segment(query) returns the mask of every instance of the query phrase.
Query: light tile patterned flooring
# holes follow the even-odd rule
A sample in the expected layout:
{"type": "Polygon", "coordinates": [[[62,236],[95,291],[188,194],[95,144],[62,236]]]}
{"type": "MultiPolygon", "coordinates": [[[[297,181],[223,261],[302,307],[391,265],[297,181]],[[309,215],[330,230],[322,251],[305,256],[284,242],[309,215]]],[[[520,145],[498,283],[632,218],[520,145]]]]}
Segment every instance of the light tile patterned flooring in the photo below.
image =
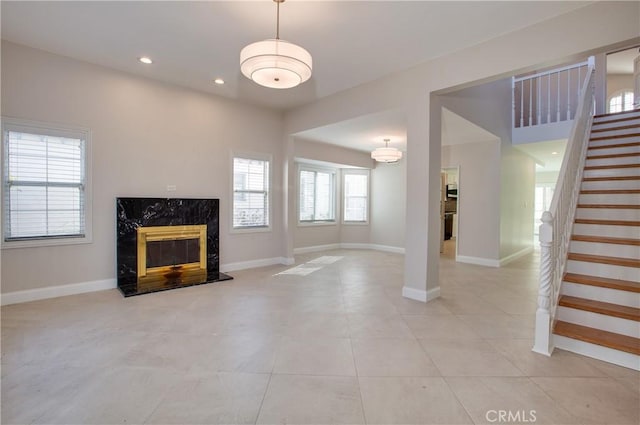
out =
{"type": "Polygon", "coordinates": [[[499,411],[511,412],[510,423],[565,424],[639,424],[640,373],[558,350],[550,359],[531,352],[536,293],[537,259],[534,254],[500,269],[458,264],[446,257],[441,260],[442,299],[425,304],[402,298],[403,256],[372,251],[340,250],[299,256],[299,265],[324,256],[343,256],[335,262],[319,260],[308,266],[323,268],[305,276],[279,273],[287,268],[278,266],[232,273],[236,280],[124,299],[114,290],[2,307],[2,423],[94,424],[145,423],[163,424],[270,423],[323,424],[432,424],[499,423],[499,411]]]}

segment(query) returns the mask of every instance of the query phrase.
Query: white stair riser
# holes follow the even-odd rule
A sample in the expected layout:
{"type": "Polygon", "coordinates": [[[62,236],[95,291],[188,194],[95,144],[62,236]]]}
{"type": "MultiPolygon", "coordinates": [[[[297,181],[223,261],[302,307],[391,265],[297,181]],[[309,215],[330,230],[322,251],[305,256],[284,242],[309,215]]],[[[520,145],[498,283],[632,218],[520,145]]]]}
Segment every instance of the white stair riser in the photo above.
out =
{"type": "Polygon", "coordinates": [[[620,318],[582,310],[561,306],[559,306],[556,314],[557,319],[563,321],[593,328],[637,338],[640,338],[640,322],[620,318]]]}
{"type": "Polygon", "coordinates": [[[640,175],[640,167],[633,167],[629,168],[618,168],[604,169],[584,170],[583,177],[607,177],[630,176],[636,176],[640,175]]]}
{"type": "Polygon", "coordinates": [[[587,155],[588,157],[592,156],[609,155],[625,154],[632,153],[640,153],[640,145],[636,145],[634,146],[630,146],[610,147],[598,149],[589,149],[587,155]]]}
{"type": "Polygon", "coordinates": [[[572,234],[598,236],[602,236],[626,238],[630,238],[637,239],[640,234],[640,227],[636,226],[621,226],[597,224],[587,224],[577,223],[574,224],[572,234]]]}
{"type": "MultiPolygon", "coordinates": [[[[590,138],[613,137],[611,136],[627,135],[640,134],[640,119],[637,124],[627,124],[615,126],[611,125],[607,126],[599,126],[593,130],[607,130],[605,131],[597,131],[591,133],[590,138]],[[634,125],[630,128],[619,128],[622,127],[626,127],[634,125]]],[[[623,124],[622,122],[617,124],[623,124]]]]}
{"type": "Polygon", "coordinates": [[[640,155],[636,155],[638,156],[624,157],[607,158],[595,159],[586,159],[585,164],[587,167],[592,166],[604,166],[619,165],[636,164],[640,163],[640,155]]]}
{"type": "Polygon", "coordinates": [[[620,209],[598,208],[578,208],[576,211],[576,218],[589,219],[602,219],[615,220],[636,221],[640,221],[640,209],[620,209]]]}
{"type": "Polygon", "coordinates": [[[567,272],[591,276],[603,277],[620,280],[624,280],[636,282],[640,282],[640,268],[628,267],[608,264],[592,263],[572,260],[568,260],[566,270],[567,272]]]}
{"type": "Polygon", "coordinates": [[[598,193],[596,194],[580,194],[578,203],[583,204],[637,204],[640,194],[635,193],[631,193],[611,194],[607,193],[603,194],[598,193]]]}
{"type": "Polygon", "coordinates": [[[600,243],[580,241],[573,240],[570,244],[569,252],[575,253],[604,256],[633,259],[640,258],[640,246],[616,244],[600,243]]]}
{"type": "Polygon", "coordinates": [[[553,343],[556,348],[568,351],[589,357],[601,360],[628,368],[640,371],[640,356],[633,354],[586,342],[558,335],[553,335],[553,343]]]}
{"type": "Polygon", "coordinates": [[[637,110],[629,110],[631,111],[626,111],[618,113],[605,115],[600,117],[594,117],[593,121],[594,125],[597,123],[609,122],[609,121],[621,119],[636,116],[640,116],[637,110]]]}
{"type": "MultiPolygon", "coordinates": [[[[583,181],[581,185],[581,190],[608,190],[631,189],[636,189],[640,190],[640,179],[635,180],[615,180],[593,181],[583,181]]],[[[636,202],[640,204],[640,201],[636,202]]]]}
{"type": "MultiPolygon", "coordinates": [[[[600,137],[606,137],[602,135],[595,135],[591,137],[596,139],[594,140],[591,138],[587,146],[591,148],[595,147],[608,146],[620,144],[625,143],[635,143],[640,142],[640,136],[634,135],[623,136],[618,138],[610,138],[600,139],[600,137]]],[[[639,131],[635,133],[640,133],[639,131]]]]}
{"type": "MultiPolygon", "coordinates": [[[[601,120],[594,120],[592,127],[592,130],[611,129],[615,129],[621,127],[632,126],[640,126],[640,117],[635,119],[623,121],[613,122],[605,122],[601,120]]],[[[592,135],[592,137],[597,137],[598,132],[592,135]]]]}
{"type": "Polygon", "coordinates": [[[599,301],[636,308],[640,308],[640,293],[613,289],[564,281],[563,281],[561,289],[562,294],[575,297],[599,301]]]}

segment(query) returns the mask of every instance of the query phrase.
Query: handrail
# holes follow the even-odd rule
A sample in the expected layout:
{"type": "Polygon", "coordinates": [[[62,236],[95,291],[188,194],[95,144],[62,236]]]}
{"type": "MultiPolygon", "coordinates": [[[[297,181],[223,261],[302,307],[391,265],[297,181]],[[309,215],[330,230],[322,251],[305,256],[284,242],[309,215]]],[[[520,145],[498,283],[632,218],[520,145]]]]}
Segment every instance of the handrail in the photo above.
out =
{"type": "Polygon", "coordinates": [[[520,77],[514,78],[514,81],[517,82],[529,79],[533,79],[539,77],[548,75],[553,74],[564,71],[585,66],[589,66],[589,61],[585,61],[580,63],[574,64],[559,68],[555,68],[551,70],[544,71],[531,75],[527,75],[520,77]]]}
{"type": "Polygon", "coordinates": [[[553,347],[551,336],[555,319],[562,280],[566,267],[569,247],[584,165],[586,157],[595,104],[594,95],[595,91],[594,62],[590,57],[587,75],[581,89],[577,110],[549,211],[544,211],[539,232],[539,238],[541,247],[540,280],[538,296],[538,307],[536,313],[536,325],[533,351],[547,355],[551,354],[553,347]]]}

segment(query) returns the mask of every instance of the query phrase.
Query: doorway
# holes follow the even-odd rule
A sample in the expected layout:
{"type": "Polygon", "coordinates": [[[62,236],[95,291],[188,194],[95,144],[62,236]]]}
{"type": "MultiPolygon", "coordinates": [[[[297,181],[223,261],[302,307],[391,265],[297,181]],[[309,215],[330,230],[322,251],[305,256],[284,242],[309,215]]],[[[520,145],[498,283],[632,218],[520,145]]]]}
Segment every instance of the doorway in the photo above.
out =
{"type": "Polygon", "coordinates": [[[442,246],[441,255],[455,260],[457,258],[459,234],[458,229],[458,211],[460,192],[459,176],[460,174],[460,166],[443,168],[442,171],[444,188],[441,199],[442,205],[442,217],[441,224],[442,246]]]}

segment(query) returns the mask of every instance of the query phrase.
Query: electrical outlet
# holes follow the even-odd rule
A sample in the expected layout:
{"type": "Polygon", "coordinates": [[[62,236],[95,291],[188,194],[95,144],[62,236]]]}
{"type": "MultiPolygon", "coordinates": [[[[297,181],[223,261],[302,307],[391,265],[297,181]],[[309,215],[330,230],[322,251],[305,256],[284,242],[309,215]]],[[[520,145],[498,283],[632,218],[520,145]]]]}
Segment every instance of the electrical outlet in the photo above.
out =
{"type": "Polygon", "coordinates": [[[167,185],[166,188],[167,191],[176,191],[177,189],[176,185],[167,185]]]}

